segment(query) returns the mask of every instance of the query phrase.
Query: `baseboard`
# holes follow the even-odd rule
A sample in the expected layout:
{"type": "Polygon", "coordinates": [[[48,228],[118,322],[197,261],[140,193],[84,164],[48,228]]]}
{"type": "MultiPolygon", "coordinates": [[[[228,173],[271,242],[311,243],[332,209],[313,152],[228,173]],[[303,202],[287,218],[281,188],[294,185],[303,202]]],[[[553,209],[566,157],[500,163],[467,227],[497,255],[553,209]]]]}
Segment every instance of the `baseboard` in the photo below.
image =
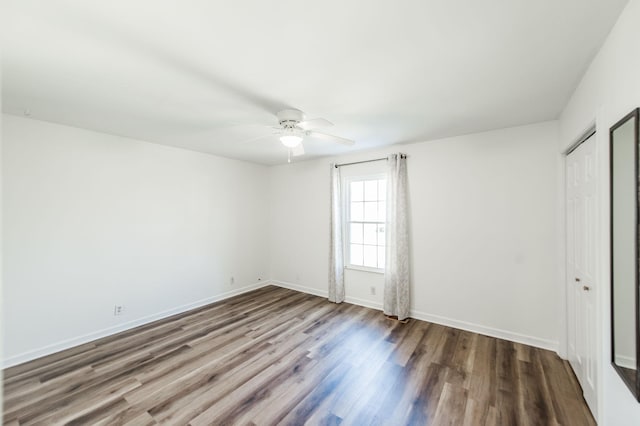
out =
{"type": "MultiPolygon", "coordinates": [[[[552,351],[557,352],[559,345],[557,341],[546,340],[535,337],[473,323],[453,319],[437,315],[429,314],[421,311],[411,310],[410,315],[413,318],[446,326],[506,340],[552,351]]],[[[324,297],[328,297],[328,292],[314,288],[282,281],[272,280],[270,284],[306,293],[324,297]]],[[[378,310],[382,310],[382,304],[362,299],[347,296],[345,300],[346,302],[378,310]]]]}
{"type": "Polygon", "coordinates": [[[450,318],[426,313],[421,311],[411,310],[411,317],[417,319],[480,334],[492,337],[510,341],[557,352],[558,348],[558,342],[539,338],[509,331],[485,326],[478,324],[457,320],[450,318]]]}
{"type": "Polygon", "coordinates": [[[275,280],[271,280],[270,283],[272,285],[297,291],[318,296],[328,298],[328,291],[324,290],[318,290],[318,289],[301,285],[282,281],[275,280]]]}
{"type": "Polygon", "coordinates": [[[635,358],[626,356],[616,355],[615,358],[615,362],[618,366],[629,369],[635,370],[637,366],[636,365],[635,358]]]}
{"type": "Polygon", "coordinates": [[[382,311],[383,307],[382,303],[380,303],[363,299],[348,296],[345,298],[345,302],[373,309],[382,311]]]}
{"type": "MultiPolygon", "coordinates": [[[[328,296],[328,291],[318,289],[297,284],[281,281],[275,280],[271,280],[270,284],[281,287],[305,293],[327,298],[328,296]]],[[[367,300],[348,296],[345,298],[345,302],[361,306],[378,310],[382,310],[382,304],[367,300]]]]}
{"type": "MultiPolygon", "coordinates": [[[[21,353],[2,360],[2,369],[7,368],[86,343],[181,313],[263,287],[272,285],[322,297],[328,297],[328,291],[277,280],[266,280],[191,303],[183,305],[121,324],[65,340],[36,349],[21,353]]],[[[411,317],[417,319],[498,338],[558,352],[558,342],[538,338],[508,331],[484,326],[418,311],[412,309],[411,317]]],[[[347,296],[345,302],[382,311],[382,304],[363,299],[347,296]]],[[[620,362],[619,365],[626,366],[627,363],[620,362]]]]}
{"type": "Polygon", "coordinates": [[[263,287],[271,284],[269,280],[256,283],[183,305],[170,309],[146,316],[114,326],[83,335],[68,339],[36,349],[21,353],[2,360],[2,369],[7,368],[86,343],[124,331],[197,308],[263,287]]]}

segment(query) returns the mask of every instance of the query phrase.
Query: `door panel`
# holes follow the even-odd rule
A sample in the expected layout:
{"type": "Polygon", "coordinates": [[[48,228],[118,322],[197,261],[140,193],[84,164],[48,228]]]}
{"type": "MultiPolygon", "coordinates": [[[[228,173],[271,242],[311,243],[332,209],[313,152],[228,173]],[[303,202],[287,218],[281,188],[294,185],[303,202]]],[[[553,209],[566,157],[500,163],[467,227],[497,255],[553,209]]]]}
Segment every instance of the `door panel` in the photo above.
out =
{"type": "Polygon", "coordinates": [[[566,194],[567,258],[567,299],[568,353],[570,363],[583,389],[584,397],[595,416],[596,413],[596,354],[597,356],[595,293],[597,289],[595,278],[595,270],[596,248],[595,244],[596,216],[595,136],[591,136],[570,154],[566,158],[567,189],[566,194]]]}
{"type": "MultiPolygon", "coordinates": [[[[567,219],[566,223],[567,229],[567,253],[566,257],[567,261],[567,292],[574,292],[574,287],[571,281],[573,279],[575,266],[575,239],[576,207],[575,209],[576,200],[572,198],[567,198],[567,219]]],[[[575,294],[567,294],[567,303],[568,351],[569,359],[576,371],[574,356],[576,353],[576,334],[575,329],[577,324],[575,294]]]]}

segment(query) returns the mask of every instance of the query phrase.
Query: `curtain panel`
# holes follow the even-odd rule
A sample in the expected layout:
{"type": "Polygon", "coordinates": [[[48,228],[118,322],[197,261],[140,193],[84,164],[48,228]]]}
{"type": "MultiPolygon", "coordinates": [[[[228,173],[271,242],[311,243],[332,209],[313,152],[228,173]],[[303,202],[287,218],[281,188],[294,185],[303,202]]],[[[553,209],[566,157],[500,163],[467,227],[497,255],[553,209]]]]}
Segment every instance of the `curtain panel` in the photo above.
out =
{"type": "Polygon", "coordinates": [[[384,313],[390,316],[397,316],[400,321],[409,317],[410,311],[409,242],[408,217],[408,193],[406,156],[402,154],[393,154],[388,157],[387,166],[387,202],[386,225],[386,256],[383,307],[384,313]]]}
{"type": "Polygon", "coordinates": [[[340,169],[333,164],[330,164],[331,169],[330,190],[330,240],[329,277],[328,300],[332,302],[339,303],[343,302],[345,298],[344,275],[343,240],[342,234],[343,232],[342,203],[340,169]]]}

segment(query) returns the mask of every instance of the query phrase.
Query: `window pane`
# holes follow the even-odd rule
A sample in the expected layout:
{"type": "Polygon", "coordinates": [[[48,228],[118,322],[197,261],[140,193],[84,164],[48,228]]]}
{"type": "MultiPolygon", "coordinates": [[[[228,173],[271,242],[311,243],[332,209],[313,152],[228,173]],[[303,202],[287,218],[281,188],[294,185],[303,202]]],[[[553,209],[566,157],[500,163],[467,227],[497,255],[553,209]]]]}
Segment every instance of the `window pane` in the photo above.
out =
{"type": "Polygon", "coordinates": [[[377,206],[378,202],[365,202],[364,205],[364,220],[367,221],[377,221],[378,219],[377,206]]]}
{"type": "Polygon", "coordinates": [[[387,179],[375,179],[373,180],[350,181],[349,192],[349,237],[349,261],[351,265],[385,269],[385,228],[387,179]],[[362,222],[375,222],[373,223],[360,223],[362,222]]]}
{"type": "Polygon", "coordinates": [[[383,269],[385,268],[385,248],[383,247],[378,247],[378,268],[383,269]]]}
{"type": "Polygon", "coordinates": [[[382,201],[378,203],[378,221],[381,222],[385,222],[386,220],[386,202],[382,201]]]}
{"type": "Polygon", "coordinates": [[[367,201],[377,201],[378,197],[377,190],[377,181],[375,180],[364,181],[364,200],[367,201]]]}
{"type": "Polygon", "coordinates": [[[364,238],[363,240],[364,244],[376,245],[377,243],[377,225],[375,224],[364,224],[364,238]]]}
{"type": "Polygon", "coordinates": [[[363,224],[359,223],[351,223],[350,226],[350,243],[355,243],[362,244],[363,242],[363,224]]]}
{"type": "Polygon", "coordinates": [[[364,218],[363,213],[364,203],[362,202],[352,202],[351,204],[350,215],[350,221],[363,221],[364,218]]]}
{"type": "Polygon", "coordinates": [[[377,244],[384,247],[386,243],[385,242],[385,225],[377,225],[377,231],[378,237],[377,244]]]}
{"type": "Polygon", "coordinates": [[[354,265],[357,265],[362,266],[363,264],[363,246],[358,244],[351,244],[350,247],[350,263],[354,265]]]}
{"type": "Polygon", "coordinates": [[[364,261],[363,265],[369,267],[377,267],[377,246],[373,246],[365,245],[364,248],[364,261]]]}
{"type": "Polygon", "coordinates": [[[350,195],[351,201],[363,201],[363,190],[364,182],[362,181],[358,181],[356,182],[351,182],[350,187],[350,195]]]}
{"type": "Polygon", "coordinates": [[[386,200],[386,179],[380,179],[382,180],[378,180],[378,199],[381,200],[386,200]]]}

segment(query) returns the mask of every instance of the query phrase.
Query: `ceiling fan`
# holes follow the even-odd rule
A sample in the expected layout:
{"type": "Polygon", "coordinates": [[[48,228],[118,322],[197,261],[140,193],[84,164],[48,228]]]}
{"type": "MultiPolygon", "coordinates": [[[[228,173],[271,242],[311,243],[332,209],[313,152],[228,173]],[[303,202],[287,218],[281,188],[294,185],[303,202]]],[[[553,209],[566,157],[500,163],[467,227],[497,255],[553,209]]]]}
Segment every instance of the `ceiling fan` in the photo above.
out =
{"type": "MultiPolygon", "coordinates": [[[[273,127],[275,130],[274,134],[278,136],[280,141],[289,151],[289,163],[291,160],[291,156],[299,156],[304,154],[304,148],[302,143],[305,138],[311,138],[324,141],[328,141],[346,145],[352,145],[356,142],[352,140],[321,132],[315,129],[331,127],[334,124],[323,118],[318,118],[307,120],[305,115],[302,111],[294,109],[285,109],[276,114],[278,121],[278,126],[273,127]]],[[[266,138],[271,136],[268,135],[249,140],[251,141],[266,138]]]]}

